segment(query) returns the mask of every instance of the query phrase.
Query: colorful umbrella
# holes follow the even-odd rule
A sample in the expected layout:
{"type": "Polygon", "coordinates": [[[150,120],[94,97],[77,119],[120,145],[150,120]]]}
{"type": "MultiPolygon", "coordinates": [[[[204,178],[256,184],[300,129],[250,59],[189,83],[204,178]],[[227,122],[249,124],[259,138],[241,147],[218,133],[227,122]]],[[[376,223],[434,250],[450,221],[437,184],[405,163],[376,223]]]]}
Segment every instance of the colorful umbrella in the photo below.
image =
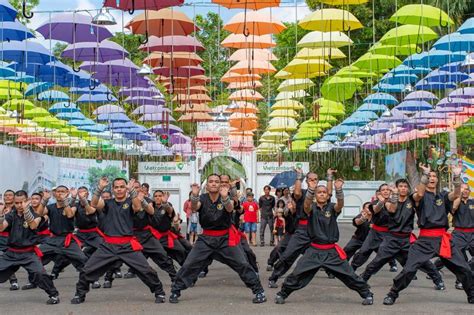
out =
{"type": "Polygon", "coordinates": [[[394,28],[385,33],[379,41],[383,44],[406,45],[414,44],[416,45],[439,38],[437,33],[430,28],[425,26],[413,25],[408,24],[400,26],[394,28]]]}
{"type": "Polygon", "coordinates": [[[286,28],[281,22],[277,21],[270,15],[257,11],[244,11],[233,16],[224,26],[224,30],[228,31],[232,33],[237,34],[241,33],[247,36],[251,34],[254,35],[277,34],[281,33],[286,28]]]}
{"type": "Polygon", "coordinates": [[[301,59],[294,59],[284,67],[284,70],[293,73],[305,73],[320,72],[324,72],[332,68],[330,64],[323,59],[311,59],[307,60],[301,59]]]}
{"type": "Polygon", "coordinates": [[[56,59],[45,47],[38,43],[29,41],[12,41],[8,42],[3,42],[0,53],[0,59],[5,60],[14,61],[20,64],[46,64],[56,59]]]}
{"type": "Polygon", "coordinates": [[[341,59],[346,58],[346,56],[341,50],[337,48],[326,47],[324,48],[304,48],[299,51],[296,55],[295,58],[302,59],[341,59]]]}
{"type": "Polygon", "coordinates": [[[241,60],[236,64],[229,69],[230,72],[241,74],[266,74],[276,72],[276,68],[268,61],[256,60],[241,60]]]}
{"type": "Polygon", "coordinates": [[[147,43],[140,46],[139,49],[147,52],[149,51],[153,52],[154,51],[165,52],[169,53],[174,52],[195,52],[204,50],[204,48],[199,40],[194,37],[190,36],[176,35],[171,36],[163,36],[165,37],[150,36],[147,43]]]}
{"type": "Polygon", "coordinates": [[[453,25],[454,21],[443,11],[438,8],[429,5],[423,4],[414,4],[410,5],[406,5],[399,9],[395,13],[389,20],[401,24],[406,24],[423,25],[429,27],[440,26],[445,27],[449,25],[453,25]]]}
{"type": "Polygon", "coordinates": [[[256,35],[245,36],[244,34],[231,34],[221,42],[221,46],[228,48],[242,49],[246,48],[263,49],[275,47],[276,43],[273,42],[272,38],[270,34],[260,36],[256,35]]]}
{"type": "Polygon", "coordinates": [[[354,94],[358,87],[359,86],[364,84],[360,79],[356,78],[331,77],[330,77],[324,82],[321,88],[321,92],[324,97],[329,100],[337,101],[341,101],[352,98],[354,94]]]}
{"type": "Polygon", "coordinates": [[[309,88],[315,85],[311,80],[307,79],[289,79],[284,81],[278,86],[277,90],[280,92],[287,91],[304,90],[309,88]]]}
{"type": "Polygon", "coordinates": [[[25,40],[29,38],[33,38],[35,37],[24,24],[20,23],[16,21],[10,22],[6,21],[2,21],[0,25],[0,41],[10,41],[12,40],[17,41],[21,41],[25,40]]]}
{"type": "MultiPolygon", "coordinates": [[[[474,51],[474,33],[472,34],[451,33],[442,37],[437,41],[433,45],[434,48],[438,50],[445,50],[453,52],[467,52],[474,51]]],[[[452,60],[455,61],[457,60],[452,60]]]]}
{"type": "Polygon", "coordinates": [[[148,65],[152,67],[173,67],[192,66],[196,66],[202,63],[203,61],[196,53],[192,52],[179,52],[165,53],[153,52],[146,57],[143,61],[143,63],[148,65]]]}
{"type": "Polygon", "coordinates": [[[47,90],[49,91],[42,92],[38,94],[37,99],[40,101],[54,102],[69,101],[70,97],[65,93],[61,91],[55,90],[47,90]]]}
{"type": "Polygon", "coordinates": [[[228,98],[230,100],[237,101],[241,100],[248,101],[257,101],[264,100],[264,98],[260,93],[253,90],[245,89],[243,90],[238,90],[232,93],[228,98]]]}
{"type": "Polygon", "coordinates": [[[354,42],[345,34],[339,31],[329,32],[314,31],[307,34],[297,43],[297,47],[302,48],[311,48],[332,47],[337,48],[350,45],[354,42]]]}
{"type": "Polygon", "coordinates": [[[378,54],[392,56],[400,56],[398,55],[407,56],[413,54],[417,52],[418,48],[415,44],[403,45],[385,45],[379,42],[377,42],[369,48],[369,52],[373,53],[374,54],[378,54]]]}
{"type": "Polygon", "coordinates": [[[95,42],[86,42],[68,45],[62,53],[61,56],[67,58],[73,59],[75,61],[87,61],[104,62],[112,60],[127,58],[129,54],[123,47],[116,43],[108,40],[105,40],[99,43],[95,42]]]}
{"type": "Polygon", "coordinates": [[[17,10],[6,0],[1,0],[0,3],[0,20],[3,21],[15,21],[17,14],[17,10]]]}
{"type": "Polygon", "coordinates": [[[369,53],[366,53],[356,60],[352,65],[360,69],[364,69],[371,70],[379,72],[386,69],[391,69],[403,63],[397,57],[393,56],[381,55],[369,53]]]}
{"type": "Polygon", "coordinates": [[[250,60],[273,61],[278,60],[278,59],[271,51],[264,49],[240,49],[233,52],[231,56],[227,58],[227,60],[232,61],[250,60]]]}
{"type": "Polygon", "coordinates": [[[179,6],[183,4],[184,0],[118,0],[120,1],[114,0],[104,0],[104,7],[115,8],[124,11],[129,11],[130,14],[133,14],[135,10],[158,10],[169,7],[175,6],[179,6]]]}
{"type": "Polygon", "coordinates": [[[212,2],[220,5],[227,8],[231,9],[235,9],[240,8],[238,9],[253,10],[258,10],[263,8],[272,7],[278,7],[280,4],[280,0],[212,0],[212,2]]]}
{"type": "Polygon", "coordinates": [[[56,103],[49,108],[48,111],[53,114],[62,113],[71,113],[78,112],[81,110],[77,108],[76,104],[68,102],[59,102],[57,103],[56,103]]]}
{"type": "Polygon", "coordinates": [[[80,104],[81,103],[103,103],[114,102],[118,101],[113,95],[109,94],[82,94],[76,101],[76,103],[80,104]]]}
{"type": "Polygon", "coordinates": [[[92,112],[95,115],[105,114],[118,113],[125,113],[125,110],[120,106],[111,104],[108,104],[100,106],[92,112]]]}
{"type": "Polygon", "coordinates": [[[321,31],[325,32],[330,31],[342,31],[346,32],[348,31],[362,28],[363,26],[357,18],[349,12],[349,11],[331,8],[317,10],[305,16],[303,19],[299,21],[298,25],[304,29],[316,31],[321,31]]]}

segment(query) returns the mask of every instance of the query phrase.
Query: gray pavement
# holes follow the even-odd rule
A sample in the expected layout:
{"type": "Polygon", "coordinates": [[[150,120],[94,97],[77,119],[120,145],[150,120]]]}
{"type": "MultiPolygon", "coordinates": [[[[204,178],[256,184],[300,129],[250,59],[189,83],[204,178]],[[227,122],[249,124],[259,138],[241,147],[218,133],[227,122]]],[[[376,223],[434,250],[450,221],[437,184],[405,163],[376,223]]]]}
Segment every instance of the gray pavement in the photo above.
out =
{"type": "MultiPolygon", "coordinates": [[[[384,306],[381,301],[391,286],[392,279],[396,274],[388,271],[388,266],[371,279],[370,283],[375,296],[375,304],[371,306],[361,306],[361,299],[356,292],[350,290],[337,280],[327,279],[325,272],[319,272],[308,286],[290,296],[285,305],[274,305],[273,298],[278,289],[266,289],[266,294],[269,300],[266,304],[254,305],[251,301],[251,291],[244,286],[237,275],[226,266],[214,261],[207,277],[199,280],[195,287],[182,292],[180,303],[176,305],[168,303],[158,305],[154,303],[154,298],[146,286],[137,279],[116,279],[113,289],[103,289],[91,290],[84,304],[71,306],[70,300],[74,294],[78,273],[70,266],[55,283],[61,295],[61,304],[52,306],[45,305],[47,295],[39,289],[24,291],[9,292],[8,283],[0,284],[0,314],[37,314],[66,314],[70,315],[83,314],[155,314],[163,312],[167,314],[290,314],[325,314],[329,313],[350,314],[378,314],[382,313],[421,314],[473,314],[474,306],[467,303],[465,292],[454,289],[454,276],[448,270],[444,274],[447,290],[442,292],[435,291],[431,281],[426,279],[424,274],[420,272],[416,281],[412,282],[411,286],[402,292],[394,306],[384,306]]],[[[270,273],[265,271],[266,262],[271,246],[254,248],[260,263],[262,284],[266,287],[270,273]]],[[[344,246],[354,230],[350,224],[340,224],[341,238],[340,245],[344,246]]],[[[163,282],[168,296],[170,289],[170,279],[163,271],[157,270],[163,282]]],[[[25,284],[27,278],[24,270],[17,273],[21,285],[25,284]]],[[[123,267],[121,271],[125,272],[127,268],[123,267]]],[[[53,266],[49,265],[48,270],[53,266]]]]}

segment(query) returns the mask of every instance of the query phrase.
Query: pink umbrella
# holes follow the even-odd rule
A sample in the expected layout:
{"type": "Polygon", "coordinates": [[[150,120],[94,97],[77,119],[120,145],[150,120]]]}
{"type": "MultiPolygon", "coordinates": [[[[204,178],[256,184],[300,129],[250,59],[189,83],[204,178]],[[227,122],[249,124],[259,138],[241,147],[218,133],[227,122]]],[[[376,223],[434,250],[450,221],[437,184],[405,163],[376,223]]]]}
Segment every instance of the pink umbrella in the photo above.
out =
{"type": "Polygon", "coordinates": [[[204,48],[199,40],[194,37],[190,36],[176,35],[171,36],[163,36],[165,37],[150,36],[147,44],[139,46],[139,49],[152,52],[155,51],[170,53],[171,52],[193,52],[200,51],[204,50],[204,48]]]}
{"type": "Polygon", "coordinates": [[[170,77],[171,75],[181,77],[189,77],[199,75],[204,75],[205,73],[205,69],[200,66],[182,66],[184,67],[174,68],[172,69],[164,67],[159,68],[154,68],[153,70],[154,74],[166,77],[170,77]]]}

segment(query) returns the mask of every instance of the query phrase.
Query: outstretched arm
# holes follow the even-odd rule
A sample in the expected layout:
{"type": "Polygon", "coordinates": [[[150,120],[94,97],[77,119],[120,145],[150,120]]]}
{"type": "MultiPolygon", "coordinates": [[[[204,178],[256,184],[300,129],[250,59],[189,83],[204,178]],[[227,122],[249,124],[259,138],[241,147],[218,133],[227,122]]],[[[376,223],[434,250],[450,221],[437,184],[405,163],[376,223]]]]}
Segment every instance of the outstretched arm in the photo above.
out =
{"type": "Polygon", "coordinates": [[[196,182],[195,184],[192,184],[191,188],[192,190],[190,199],[191,201],[191,208],[192,212],[196,212],[200,209],[201,205],[199,195],[199,186],[196,182]]]}
{"type": "Polygon", "coordinates": [[[336,204],[334,208],[334,209],[336,213],[340,213],[342,210],[344,206],[344,195],[342,187],[343,187],[344,183],[345,182],[341,179],[337,179],[334,184],[335,190],[336,200],[336,204]]]}
{"type": "Polygon", "coordinates": [[[453,201],[461,196],[461,186],[462,182],[461,177],[462,165],[458,165],[454,167],[452,167],[452,172],[453,178],[452,183],[453,181],[454,190],[449,193],[448,197],[450,201],[453,201]]]}
{"type": "Polygon", "coordinates": [[[429,180],[429,176],[431,169],[429,165],[425,165],[421,163],[420,162],[419,166],[422,171],[422,175],[420,181],[420,182],[416,187],[415,192],[413,196],[414,201],[418,204],[424,196],[424,195],[426,191],[426,185],[428,184],[429,180]]]}
{"type": "Polygon", "coordinates": [[[296,168],[295,170],[297,174],[297,176],[294,185],[294,189],[293,194],[295,201],[298,201],[302,196],[302,183],[305,177],[301,168],[296,168]]]}

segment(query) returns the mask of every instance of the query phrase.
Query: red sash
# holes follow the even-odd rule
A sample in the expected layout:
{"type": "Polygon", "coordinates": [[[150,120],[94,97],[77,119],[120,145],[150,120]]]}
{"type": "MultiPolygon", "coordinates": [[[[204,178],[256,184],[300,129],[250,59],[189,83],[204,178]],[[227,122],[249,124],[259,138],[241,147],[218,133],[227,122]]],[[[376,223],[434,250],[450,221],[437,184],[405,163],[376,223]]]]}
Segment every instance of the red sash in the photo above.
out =
{"type": "Polygon", "coordinates": [[[142,246],[136,238],[137,237],[131,236],[108,236],[104,234],[104,239],[106,243],[117,245],[121,245],[130,244],[132,248],[133,251],[139,251],[144,250],[142,246]]]}
{"type": "Polygon", "coordinates": [[[324,250],[335,249],[339,256],[342,260],[346,260],[347,258],[347,256],[345,252],[337,243],[329,244],[323,244],[311,243],[311,246],[315,247],[313,248],[324,250]]]}
{"type": "Polygon", "coordinates": [[[42,236],[51,236],[51,231],[49,229],[45,229],[45,230],[37,232],[36,234],[42,236]]]}
{"type": "Polygon", "coordinates": [[[300,219],[298,223],[300,225],[306,225],[304,226],[308,225],[308,220],[304,219],[300,219]]]}
{"type": "Polygon", "coordinates": [[[161,232],[149,225],[148,225],[142,229],[145,230],[150,231],[150,232],[156,239],[160,240],[161,238],[166,236],[167,238],[167,242],[168,248],[173,249],[174,247],[174,240],[178,239],[180,237],[179,236],[171,232],[172,231],[161,232]]]}
{"type": "Polygon", "coordinates": [[[94,233],[94,232],[98,234],[102,237],[103,237],[106,235],[97,227],[89,229],[79,229],[78,231],[81,233],[94,233]]]}
{"type": "Polygon", "coordinates": [[[247,240],[247,237],[245,233],[239,230],[240,237],[246,240],[247,240]]]}
{"type": "Polygon", "coordinates": [[[390,232],[390,234],[401,237],[409,237],[409,240],[410,244],[413,244],[417,239],[416,235],[413,233],[402,233],[394,232],[390,232]]]}
{"type": "Polygon", "coordinates": [[[376,225],[377,224],[372,224],[372,229],[377,231],[380,232],[389,232],[388,227],[376,225]]]}
{"type": "MultiPolygon", "coordinates": [[[[68,233],[65,237],[64,243],[64,247],[67,248],[71,245],[72,240],[74,240],[80,248],[81,246],[82,248],[82,242],[72,233],[68,233]]],[[[53,237],[59,237],[61,236],[54,235],[52,232],[51,235],[53,237]]]]}
{"type": "Polygon", "coordinates": [[[238,245],[240,242],[240,235],[239,231],[234,227],[236,226],[231,225],[230,229],[224,230],[211,230],[203,229],[202,235],[211,236],[217,237],[222,236],[229,234],[228,244],[230,247],[234,247],[238,245]]]}
{"type": "Polygon", "coordinates": [[[467,228],[455,227],[455,230],[467,233],[472,233],[474,232],[474,228],[467,228]]]}
{"type": "Polygon", "coordinates": [[[41,259],[43,256],[43,254],[39,247],[35,246],[28,246],[30,247],[18,248],[13,248],[9,247],[8,250],[19,253],[33,252],[41,259]]]}
{"type": "Polygon", "coordinates": [[[3,237],[9,237],[9,232],[3,231],[4,232],[0,232],[0,236],[3,237]]]}
{"type": "Polygon", "coordinates": [[[432,238],[436,237],[441,237],[441,242],[439,251],[439,255],[444,258],[449,259],[452,257],[451,254],[451,246],[450,242],[451,238],[451,234],[447,232],[444,228],[439,228],[435,229],[420,229],[419,237],[427,237],[432,238]]]}

